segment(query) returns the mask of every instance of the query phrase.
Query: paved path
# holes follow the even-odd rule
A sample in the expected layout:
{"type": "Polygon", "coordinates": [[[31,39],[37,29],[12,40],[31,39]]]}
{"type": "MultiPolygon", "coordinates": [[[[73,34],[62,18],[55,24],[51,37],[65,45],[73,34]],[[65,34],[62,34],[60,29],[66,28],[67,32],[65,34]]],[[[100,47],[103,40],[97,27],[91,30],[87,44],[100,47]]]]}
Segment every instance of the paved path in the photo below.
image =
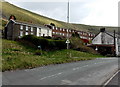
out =
{"type": "Polygon", "coordinates": [[[52,65],[36,68],[32,69],[20,70],[13,71],[7,72],[9,71],[3,72],[3,85],[101,85],[109,78],[115,73],[118,68],[118,59],[116,58],[101,58],[103,59],[98,59],[85,61],[81,61],[72,63],[60,64],[56,65],[52,65]]]}

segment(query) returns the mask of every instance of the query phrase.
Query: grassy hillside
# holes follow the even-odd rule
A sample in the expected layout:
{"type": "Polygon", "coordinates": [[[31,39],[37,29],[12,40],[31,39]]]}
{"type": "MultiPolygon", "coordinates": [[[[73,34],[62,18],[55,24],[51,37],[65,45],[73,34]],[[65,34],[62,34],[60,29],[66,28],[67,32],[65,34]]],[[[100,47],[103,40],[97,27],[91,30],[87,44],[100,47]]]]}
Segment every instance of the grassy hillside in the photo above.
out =
{"type": "MultiPolygon", "coordinates": [[[[27,22],[31,22],[33,23],[42,25],[47,24],[54,23],[56,26],[64,28],[76,29],[77,30],[90,31],[96,33],[98,33],[100,28],[105,26],[92,26],[80,24],[70,24],[70,23],[68,24],[64,22],[56,20],[46,17],[45,17],[41,15],[39,15],[35,13],[33,13],[29,11],[15,6],[11,4],[6,2],[2,2],[1,4],[0,2],[0,7],[2,4],[2,9],[0,10],[2,13],[2,18],[7,19],[8,19],[11,14],[16,16],[17,20],[27,22]]],[[[118,29],[115,27],[106,27],[107,31],[113,32],[114,28],[116,30],[118,29]]],[[[4,24],[3,25],[4,27],[4,24]]]]}
{"type": "Polygon", "coordinates": [[[72,50],[62,50],[47,52],[43,52],[43,54],[41,55],[35,55],[36,49],[33,48],[27,45],[23,44],[19,42],[8,40],[3,39],[2,42],[3,43],[2,50],[2,71],[18,69],[32,68],[45,65],[53,64],[57,64],[71,62],[75,61],[88,60],[100,57],[103,57],[100,55],[95,55],[83,52],[72,50]],[[70,53],[71,55],[71,56],[69,55],[70,53]]]}

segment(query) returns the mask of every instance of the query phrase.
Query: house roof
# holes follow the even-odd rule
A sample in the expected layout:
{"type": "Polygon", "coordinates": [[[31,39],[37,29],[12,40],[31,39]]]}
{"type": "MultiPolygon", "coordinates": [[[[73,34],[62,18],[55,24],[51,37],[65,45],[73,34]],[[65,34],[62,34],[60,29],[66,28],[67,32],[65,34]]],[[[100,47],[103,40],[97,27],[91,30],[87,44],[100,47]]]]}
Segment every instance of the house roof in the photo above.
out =
{"type": "MultiPolygon", "coordinates": [[[[105,31],[103,32],[109,35],[109,36],[114,37],[114,33],[110,33],[110,32],[105,31]]],[[[116,38],[120,37],[120,35],[116,34],[115,33],[115,38],[116,38]]],[[[100,31],[99,33],[95,35],[95,36],[92,40],[102,32],[100,31]]]]}
{"type": "Polygon", "coordinates": [[[20,24],[30,26],[36,27],[40,27],[49,29],[51,29],[42,25],[35,24],[26,22],[17,21],[13,20],[10,21],[12,21],[16,24],[20,24]]]}

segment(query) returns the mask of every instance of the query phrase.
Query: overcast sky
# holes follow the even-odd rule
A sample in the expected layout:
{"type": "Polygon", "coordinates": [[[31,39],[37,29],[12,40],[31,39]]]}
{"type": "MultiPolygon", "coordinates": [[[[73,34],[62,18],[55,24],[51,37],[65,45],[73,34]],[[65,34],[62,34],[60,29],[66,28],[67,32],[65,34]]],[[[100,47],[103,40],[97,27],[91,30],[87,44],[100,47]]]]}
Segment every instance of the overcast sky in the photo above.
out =
{"type": "MultiPolygon", "coordinates": [[[[119,0],[73,0],[69,0],[70,3],[70,23],[74,23],[83,24],[91,25],[106,26],[118,26],[118,4],[119,0]]],[[[20,7],[31,11],[39,14],[45,16],[58,20],[66,22],[67,20],[67,2],[68,0],[43,0],[45,1],[39,0],[5,0],[15,5],[20,7]]]]}

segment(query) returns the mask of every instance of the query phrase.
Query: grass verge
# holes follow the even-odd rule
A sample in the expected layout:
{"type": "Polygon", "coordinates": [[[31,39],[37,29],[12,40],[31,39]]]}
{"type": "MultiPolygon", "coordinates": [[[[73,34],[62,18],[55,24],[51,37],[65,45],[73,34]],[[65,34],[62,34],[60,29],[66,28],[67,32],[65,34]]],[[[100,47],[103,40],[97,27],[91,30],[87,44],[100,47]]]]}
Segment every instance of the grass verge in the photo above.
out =
{"type": "Polygon", "coordinates": [[[4,71],[20,69],[32,68],[42,66],[44,65],[57,64],[72,62],[84,60],[89,60],[94,59],[99,57],[103,57],[100,55],[95,55],[83,52],[72,50],[60,50],[48,52],[44,52],[43,50],[42,55],[35,55],[35,53],[36,49],[28,47],[27,45],[23,45],[18,42],[8,40],[4,40],[3,38],[2,43],[3,43],[2,48],[2,71],[4,71]]]}

